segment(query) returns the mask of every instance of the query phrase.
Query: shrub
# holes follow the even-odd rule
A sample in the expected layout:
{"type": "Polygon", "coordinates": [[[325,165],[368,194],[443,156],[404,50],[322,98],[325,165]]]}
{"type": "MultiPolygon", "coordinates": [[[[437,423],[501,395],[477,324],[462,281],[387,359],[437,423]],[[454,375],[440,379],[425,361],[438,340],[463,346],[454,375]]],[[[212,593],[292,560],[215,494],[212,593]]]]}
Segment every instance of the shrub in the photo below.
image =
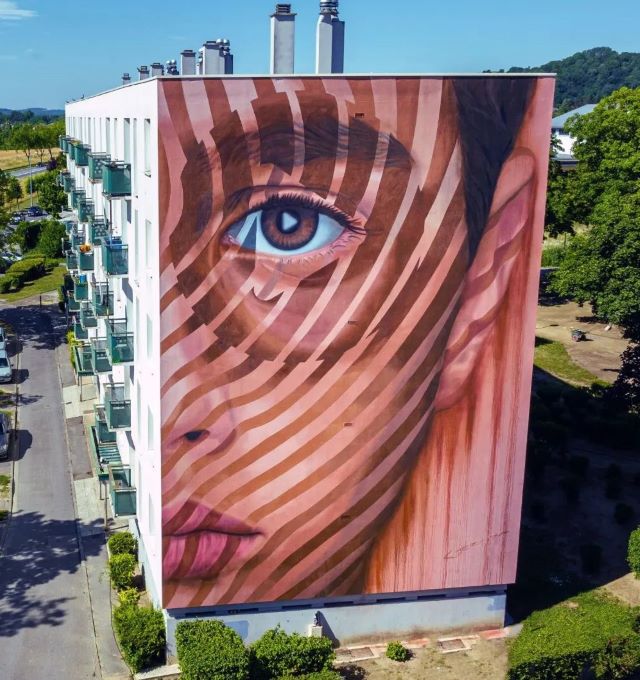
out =
{"type": "Polygon", "coordinates": [[[45,262],[45,258],[41,257],[25,258],[13,263],[7,271],[7,274],[14,274],[22,276],[23,281],[29,281],[37,279],[45,275],[46,271],[45,262]]]}
{"type": "Polygon", "coordinates": [[[268,631],[251,646],[251,677],[260,680],[265,680],[290,675],[297,676],[331,669],[335,656],[331,640],[325,637],[304,637],[296,633],[289,635],[279,627],[268,631]]]}
{"type": "Polygon", "coordinates": [[[140,598],[140,592],[135,588],[127,588],[120,591],[118,594],[119,601],[121,605],[137,606],[140,598]]]}
{"type": "Polygon", "coordinates": [[[115,589],[119,591],[131,588],[133,584],[133,577],[136,566],[136,561],[135,556],[125,553],[112,556],[109,561],[109,570],[112,583],[115,589]]]}
{"type": "Polygon", "coordinates": [[[343,676],[339,672],[331,670],[325,670],[317,672],[300,675],[290,675],[282,676],[277,680],[342,680],[343,676]]]}
{"type": "Polygon", "coordinates": [[[628,543],[627,561],[631,570],[635,573],[636,578],[640,578],[640,527],[631,532],[628,543]]]}
{"type": "Polygon", "coordinates": [[[126,531],[122,532],[118,532],[110,536],[108,540],[108,545],[111,555],[125,554],[136,555],[137,553],[137,542],[133,535],[129,532],[126,531]]]}
{"type": "Polygon", "coordinates": [[[588,544],[580,546],[580,557],[583,571],[588,574],[595,574],[600,571],[602,560],[602,549],[599,545],[593,544],[588,544]]]}
{"type": "Polygon", "coordinates": [[[640,670],[640,637],[635,632],[627,636],[617,636],[608,641],[607,645],[597,656],[594,665],[595,677],[603,680],[623,680],[630,677],[634,672],[640,670]]]}
{"type": "Polygon", "coordinates": [[[176,645],[182,680],[249,680],[249,652],[236,632],[218,620],[200,620],[198,621],[181,621],[176,628],[176,645]]]}
{"type": "Polygon", "coordinates": [[[166,644],[164,618],[161,611],[146,607],[141,608],[130,604],[122,604],[115,609],[113,617],[115,630],[123,657],[133,671],[137,672],[163,661],[166,644]]]}
{"type": "Polygon", "coordinates": [[[11,277],[5,275],[5,276],[0,277],[0,293],[8,293],[10,290],[13,282],[11,277]]]}
{"type": "Polygon", "coordinates": [[[614,510],[614,519],[618,524],[623,525],[627,523],[633,519],[635,513],[633,508],[629,505],[625,503],[617,503],[614,510]]]}
{"type": "Polygon", "coordinates": [[[566,255],[566,245],[553,245],[551,246],[547,246],[543,248],[542,252],[541,267],[558,267],[564,259],[566,255]]]}
{"type": "Polygon", "coordinates": [[[392,660],[400,662],[405,662],[411,658],[411,652],[400,642],[394,641],[396,642],[390,642],[387,646],[386,652],[385,653],[386,657],[392,660]]]}
{"type": "Polygon", "coordinates": [[[508,680],[574,680],[581,677],[585,668],[594,667],[611,640],[621,637],[628,640],[633,633],[633,627],[636,616],[634,610],[615,599],[598,592],[588,592],[577,596],[569,602],[565,602],[548,609],[535,612],[525,620],[522,631],[510,646],[508,680]]]}

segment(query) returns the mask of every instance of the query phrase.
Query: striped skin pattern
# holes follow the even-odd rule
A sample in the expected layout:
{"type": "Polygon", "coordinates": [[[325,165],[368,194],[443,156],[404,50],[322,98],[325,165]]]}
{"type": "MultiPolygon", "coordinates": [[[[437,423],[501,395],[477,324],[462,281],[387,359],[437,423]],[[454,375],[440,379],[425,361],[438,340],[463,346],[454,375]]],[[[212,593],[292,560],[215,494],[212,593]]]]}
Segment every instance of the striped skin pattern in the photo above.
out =
{"type": "MultiPolygon", "coordinates": [[[[163,606],[170,608],[245,602],[260,602],[409,589],[389,576],[389,564],[412,557],[394,544],[392,561],[384,559],[384,533],[407,509],[406,498],[415,496],[413,472],[424,466],[435,418],[457,401],[477,358],[495,332],[501,300],[506,298],[514,271],[527,273],[533,205],[541,202],[537,188],[544,179],[535,162],[547,149],[518,149],[510,160],[514,169],[497,190],[485,238],[472,259],[467,236],[461,147],[452,80],[439,78],[241,79],[166,80],[159,85],[162,430],[163,606]],[[487,323],[474,331],[479,300],[492,300],[487,323]],[[469,286],[469,273],[477,270],[475,289],[469,286]]],[[[436,584],[423,575],[416,577],[420,588],[446,586],[446,577],[436,584]]],[[[430,500],[447,489],[431,489],[430,500]]]]}

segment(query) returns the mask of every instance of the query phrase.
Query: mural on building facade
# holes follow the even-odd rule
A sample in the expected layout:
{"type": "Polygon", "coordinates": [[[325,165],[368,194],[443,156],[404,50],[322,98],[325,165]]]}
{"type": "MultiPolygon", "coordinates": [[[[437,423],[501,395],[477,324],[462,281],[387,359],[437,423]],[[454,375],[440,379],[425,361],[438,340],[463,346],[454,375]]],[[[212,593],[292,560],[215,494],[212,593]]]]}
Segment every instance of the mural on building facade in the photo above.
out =
{"type": "Polygon", "coordinates": [[[503,584],[515,579],[553,85],[552,78],[492,77],[378,77],[185,79],[159,82],[162,406],[163,604],[168,608],[503,584]]]}

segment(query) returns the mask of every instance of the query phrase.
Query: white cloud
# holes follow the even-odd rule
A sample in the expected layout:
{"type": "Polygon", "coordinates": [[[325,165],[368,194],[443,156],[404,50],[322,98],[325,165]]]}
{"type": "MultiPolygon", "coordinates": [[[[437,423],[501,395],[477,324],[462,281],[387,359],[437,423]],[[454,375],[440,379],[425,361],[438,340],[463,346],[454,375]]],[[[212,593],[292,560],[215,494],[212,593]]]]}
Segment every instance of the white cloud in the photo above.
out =
{"type": "Polygon", "coordinates": [[[0,21],[17,21],[34,17],[38,14],[33,10],[18,8],[16,2],[9,0],[0,0],[0,21]]]}

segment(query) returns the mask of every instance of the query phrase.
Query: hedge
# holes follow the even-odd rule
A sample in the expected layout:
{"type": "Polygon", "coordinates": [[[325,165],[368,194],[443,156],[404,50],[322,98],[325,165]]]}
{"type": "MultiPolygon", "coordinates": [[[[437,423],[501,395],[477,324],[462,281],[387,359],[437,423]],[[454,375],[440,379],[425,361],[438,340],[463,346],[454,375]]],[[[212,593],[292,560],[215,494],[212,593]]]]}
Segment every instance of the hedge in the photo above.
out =
{"type": "Polygon", "coordinates": [[[115,589],[119,591],[131,588],[133,584],[133,580],[136,564],[136,557],[127,553],[123,553],[112,556],[109,561],[109,570],[112,583],[115,589]]]}
{"type": "Polygon", "coordinates": [[[108,540],[108,545],[111,555],[128,554],[135,556],[137,553],[137,542],[134,536],[128,531],[118,532],[110,536],[108,540]]]}
{"type": "Polygon", "coordinates": [[[269,680],[293,675],[298,676],[332,669],[332,663],[335,657],[331,640],[325,637],[304,637],[296,633],[289,635],[279,627],[268,631],[250,647],[251,659],[251,680],[269,680]]]}
{"type": "MultiPolygon", "coordinates": [[[[575,680],[588,668],[603,668],[608,662],[615,663],[614,656],[620,655],[620,645],[633,648],[639,638],[633,628],[638,612],[601,592],[594,591],[582,594],[549,609],[535,612],[525,620],[522,631],[510,646],[508,680],[575,680]],[[611,648],[612,641],[618,642],[611,648]]],[[[605,675],[600,678],[614,677],[605,675]]]]}
{"type": "Polygon", "coordinates": [[[242,640],[237,633],[218,620],[199,620],[197,621],[181,621],[176,627],[176,641],[178,661],[180,666],[182,680],[249,680],[249,650],[245,648],[242,640]]]}
{"type": "Polygon", "coordinates": [[[46,264],[45,257],[39,257],[25,258],[12,264],[7,271],[7,275],[16,274],[22,275],[24,281],[29,281],[37,279],[45,275],[46,273],[46,264]]]}
{"type": "Polygon", "coordinates": [[[635,574],[636,578],[640,578],[640,527],[631,532],[628,543],[628,547],[627,560],[630,568],[635,574]]]}
{"type": "Polygon", "coordinates": [[[164,661],[166,643],[164,619],[162,612],[148,607],[138,607],[132,604],[123,604],[115,608],[113,616],[114,629],[118,638],[119,645],[124,659],[133,671],[137,672],[164,661]]]}
{"type": "Polygon", "coordinates": [[[339,672],[331,670],[324,670],[318,672],[299,675],[290,675],[282,676],[277,680],[342,680],[343,676],[339,672]]]}

